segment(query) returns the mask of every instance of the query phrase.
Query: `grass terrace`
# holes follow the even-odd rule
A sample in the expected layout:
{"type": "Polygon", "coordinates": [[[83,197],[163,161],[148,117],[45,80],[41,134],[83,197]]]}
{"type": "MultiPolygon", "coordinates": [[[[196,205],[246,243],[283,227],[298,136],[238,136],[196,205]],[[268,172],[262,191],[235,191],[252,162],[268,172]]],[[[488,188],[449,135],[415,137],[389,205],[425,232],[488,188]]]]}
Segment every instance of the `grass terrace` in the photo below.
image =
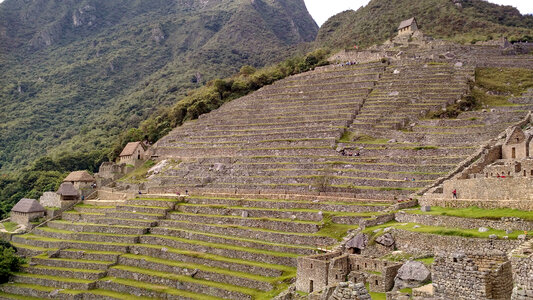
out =
{"type": "Polygon", "coordinates": [[[533,221],[533,216],[532,212],[506,208],[490,209],[484,209],[473,206],[475,207],[461,208],[453,208],[435,207],[431,207],[431,211],[427,212],[423,212],[420,210],[405,210],[406,213],[415,214],[431,215],[448,216],[465,218],[484,219],[499,220],[497,219],[512,217],[516,217],[520,218],[524,220],[533,221]]]}

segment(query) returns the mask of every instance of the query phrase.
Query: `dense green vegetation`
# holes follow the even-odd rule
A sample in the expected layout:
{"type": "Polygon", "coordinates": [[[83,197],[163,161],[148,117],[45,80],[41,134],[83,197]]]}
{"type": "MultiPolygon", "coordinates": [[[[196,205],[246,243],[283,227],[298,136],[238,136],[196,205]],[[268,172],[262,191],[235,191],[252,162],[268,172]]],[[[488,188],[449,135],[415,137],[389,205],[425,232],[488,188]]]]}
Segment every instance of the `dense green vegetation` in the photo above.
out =
{"type": "Polygon", "coordinates": [[[20,270],[21,266],[24,262],[23,258],[20,257],[15,254],[16,252],[15,248],[9,243],[4,241],[0,241],[0,283],[4,283],[8,281],[9,277],[12,273],[20,270]]]}
{"type": "Polygon", "coordinates": [[[259,67],[283,60],[299,50],[293,47],[300,43],[314,40],[318,28],[306,10],[303,0],[293,1],[258,0],[253,2],[236,0],[210,1],[180,1],[164,0],[156,1],[98,0],[76,1],[38,1],[6,0],[0,4],[0,105],[4,108],[0,112],[0,143],[0,171],[12,171],[28,165],[35,159],[46,154],[59,155],[61,151],[86,152],[108,148],[119,134],[129,128],[137,126],[161,107],[168,107],[185,97],[194,89],[215,78],[225,77],[238,72],[241,66],[247,64],[259,67]]]}
{"type": "Polygon", "coordinates": [[[522,16],[517,9],[509,6],[500,6],[480,0],[462,0],[462,8],[457,7],[451,0],[427,0],[421,1],[399,0],[372,0],[369,4],[355,11],[346,11],[331,18],[321,27],[317,39],[318,44],[335,48],[352,48],[355,44],[361,46],[368,46],[385,41],[395,35],[397,27],[401,21],[412,17],[416,17],[423,32],[433,37],[448,39],[463,43],[469,43],[481,40],[495,39],[503,35],[507,36],[512,40],[533,40],[533,16],[522,16]]]}

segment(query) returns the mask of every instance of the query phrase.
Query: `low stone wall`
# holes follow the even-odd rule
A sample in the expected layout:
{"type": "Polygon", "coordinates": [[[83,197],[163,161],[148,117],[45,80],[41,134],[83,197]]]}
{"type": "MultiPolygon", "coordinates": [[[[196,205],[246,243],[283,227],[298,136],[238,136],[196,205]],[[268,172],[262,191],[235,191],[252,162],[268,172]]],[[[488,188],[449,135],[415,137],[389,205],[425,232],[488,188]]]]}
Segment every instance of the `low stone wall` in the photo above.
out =
{"type": "Polygon", "coordinates": [[[481,227],[487,227],[499,230],[513,230],[528,231],[533,230],[533,222],[521,220],[515,221],[503,221],[499,220],[477,219],[445,216],[431,215],[417,214],[407,213],[402,211],[395,214],[395,220],[402,223],[416,223],[429,226],[439,226],[472,229],[477,229],[481,227]]]}
{"type": "Polygon", "coordinates": [[[462,199],[458,200],[454,199],[446,199],[438,197],[429,197],[425,196],[419,200],[420,205],[425,206],[433,206],[453,208],[464,208],[473,207],[473,206],[485,209],[508,208],[529,211],[533,211],[533,201],[517,200],[482,200],[462,199]]]}
{"type": "Polygon", "coordinates": [[[512,264],[513,270],[514,287],[512,293],[511,300],[529,300],[533,299],[533,241],[527,241],[518,248],[512,251],[509,255],[512,264]]]}
{"type": "Polygon", "coordinates": [[[400,250],[410,253],[419,254],[433,254],[438,251],[446,251],[450,252],[463,251],[467,251],[474,252],[480,249],[486,249],[499,250],[506,253],[517,247],[521,242],[517,240],[499,240],[476,238],[468,238],[453,236],[448,236],[413,232],[394,228],[389,231],[394,237],[396,242],[396,247],[400,250]]]}

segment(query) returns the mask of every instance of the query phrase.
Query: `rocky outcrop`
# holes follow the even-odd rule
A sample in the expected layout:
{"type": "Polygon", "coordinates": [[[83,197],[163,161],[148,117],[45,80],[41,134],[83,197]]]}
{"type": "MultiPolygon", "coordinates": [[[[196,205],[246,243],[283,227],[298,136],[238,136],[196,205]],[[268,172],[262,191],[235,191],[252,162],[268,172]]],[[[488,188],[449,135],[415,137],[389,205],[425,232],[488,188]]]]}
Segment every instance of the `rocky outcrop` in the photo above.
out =
{"type": "Polygon", "coordinates": [[[72,25],[75,27],[87,26],[89,27],[94,25],[97,18],[95,14],[96,10],[95,6],[87,5],[83,7],[76,9],[72,14],[72,25]]]}
{"type": "Polygon", "coordinates": [[[410,288],[417,287],[421,286],[426,283],[431,279],[431,273],[429,269],[422,263],[418,261],[408,261],[399,269],[395,280],[394,290],[399,290],[405,288],[410,288]]]}

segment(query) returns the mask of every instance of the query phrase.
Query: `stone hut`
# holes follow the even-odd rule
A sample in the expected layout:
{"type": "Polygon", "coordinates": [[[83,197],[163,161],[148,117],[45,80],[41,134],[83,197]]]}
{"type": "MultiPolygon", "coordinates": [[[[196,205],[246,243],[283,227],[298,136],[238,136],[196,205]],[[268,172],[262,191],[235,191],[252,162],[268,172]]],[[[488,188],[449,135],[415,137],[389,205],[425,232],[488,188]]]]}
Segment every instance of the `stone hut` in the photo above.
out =
{"type": "Polygon", "coordinates": [[[357,283],[368,284],[371,291],[380,292],[386,292],[391,290],[394,286],[394,280],[402,264],[384,260],[370,258],[354,254],[344,254],[339,251],[330,253],[298,258],[296,289],[308,293],[323,290],[328,286],[334,285],[347,280],[357,283]]]}
{"type": "Polygon", "coordinates": [[[418,30],[418,25],[415,17],[402,21],[399,26],[398,29],[398,35],[400,35],[411,34],[418,30]]]}
{"type": "Polygon", "coordinates": [[[56,193],[60,196],[60,200],[63,201],[69,201],[78,200],[79,198],[79,193],[71,182],[63,182],[56,193]]]}
{"type": "Polygon", "coordinates": [[[131,142],[126,145],[122,151],[119,156],[119,162],[122,163],[131,165],[135,166],[139,166],[145,158],[145,153],[147,149],[144,143],[140,142],[131,142]]]}
{"type": "Polygon", "coordinates": [[[521,128],[517,126],[510,129],[504,142],[502,146],[502,159],[523,159],[529,157],[529,148],[531,140],[531,136],[527,135],[521,128]]]}
{"type": "Polygon", "coordinates": [[[79,200],[80,196],[78,191],[71,182],[63,182],[60,186],[57,192],[46,192],[40,197],[39,202],[42,206],[47,207],[54,207],[61,208],[65,206],[65,205],[69,205],[73,201],[79,200]]]}
{"type": "Polygon", "coordinates": [[[45,209],[37,200],[33,199],[23,198],[12,208],[10,216],[12,222],[23,225],[28,226],[30,222],[41,217],[45,216],[45,209]]]}
{"type": "Polygon", "coordinates": [[[96,182],[95,178],[86,171],[74,171],[69,174],[62,182],[71,182],[75,189],[79,191],[80,196],[86,197],[93,192],[93,186],[96,182]]]}

